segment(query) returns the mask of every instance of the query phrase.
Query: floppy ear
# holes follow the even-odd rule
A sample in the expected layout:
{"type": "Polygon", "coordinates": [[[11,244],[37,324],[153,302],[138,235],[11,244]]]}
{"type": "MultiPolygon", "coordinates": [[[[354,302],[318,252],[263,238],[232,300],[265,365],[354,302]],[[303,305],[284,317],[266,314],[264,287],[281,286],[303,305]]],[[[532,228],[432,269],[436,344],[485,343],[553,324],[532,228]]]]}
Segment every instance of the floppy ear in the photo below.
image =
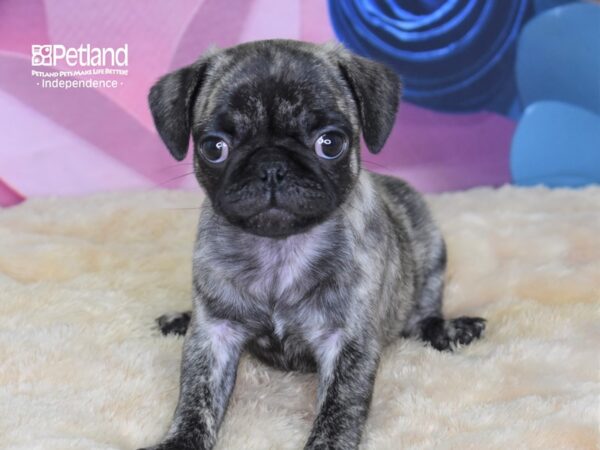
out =
{"type": "Polygon", "coordinates": [[[156,128],[160,136],[174,158],[180,161],[184,159],[188,150],[191,127],[192,113],[192,107],[202,85],[208,64],[208,58],[203,58],[195,63],[161,77],[151,88],[148,97],[149,104],[156,128]]]}
{"type": "Polygon", "coordinates": [[[350,88],[357,107],[364,139],[370,152],[377,153],[381,150],[391,131],[393,126],[401,94],[401,82],[396,73],[384,65],[356,55],[347,53],[338,63],[343,76],[350,88]]]}

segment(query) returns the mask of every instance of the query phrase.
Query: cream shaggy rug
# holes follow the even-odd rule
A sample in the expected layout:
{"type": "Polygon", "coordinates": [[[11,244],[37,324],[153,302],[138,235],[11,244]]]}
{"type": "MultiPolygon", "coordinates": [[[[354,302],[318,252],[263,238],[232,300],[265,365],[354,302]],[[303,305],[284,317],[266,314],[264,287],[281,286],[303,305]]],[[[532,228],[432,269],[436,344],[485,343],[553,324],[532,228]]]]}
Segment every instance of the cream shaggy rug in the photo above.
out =
{"type": "MultiPolygon", "coordinates": [[[[572,190],[520,189],[507,187],[433,196],[429,200],[448,240],[450,264],[445,309],[449,316],[474,315],[489,319],[486,338],[453,354],[440,353],[414,341],[399,341],[385,352],[376,383],[372,409],[362,449],[593,449],[599,447],[600,377],[598,308],[600,297],[600,188],[572,190]]],[[[163,312],[187,309],[190,304],[191,251],[201,194],[170,192],[157,192],[29,201],[18,207],[0,211],[0,449],[131,449],[156,442],[168,426],[177,398],[181,338],[160,336],[152,321],[163,312]]],[[[235,392],[220,434],[218,449],[301,449],[314,416],[315,377],[272,371],[248,357],[242,360],[235,392]]]]}

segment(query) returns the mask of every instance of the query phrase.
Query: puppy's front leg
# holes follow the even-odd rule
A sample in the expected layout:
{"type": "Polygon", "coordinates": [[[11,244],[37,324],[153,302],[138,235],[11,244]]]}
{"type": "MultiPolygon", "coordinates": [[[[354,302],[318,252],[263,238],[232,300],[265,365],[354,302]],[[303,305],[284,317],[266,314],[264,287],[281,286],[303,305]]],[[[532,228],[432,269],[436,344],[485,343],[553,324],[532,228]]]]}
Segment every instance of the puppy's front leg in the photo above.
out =
{"type": "Polygon", "coordinates": [[[179,400],[171,426],[163,442],[146,450],[205,450],[214,447],[217,433],[226,409],[235,381],[240,354],[247,335],[237,324],[224,320],[200,319],[194,315],[189,326],[184,345],[182,362],[179,400]]]}
{"type": "Polygon", "coordinates": [[[319,411],[305,449],[354,449],[358,447],[369,409],[379,358],[379,345],[375,338],[368,333],[355,337],[346,337],[339,331],[327,337],[316,349],[320,377],[319,392],[319,411]]]}

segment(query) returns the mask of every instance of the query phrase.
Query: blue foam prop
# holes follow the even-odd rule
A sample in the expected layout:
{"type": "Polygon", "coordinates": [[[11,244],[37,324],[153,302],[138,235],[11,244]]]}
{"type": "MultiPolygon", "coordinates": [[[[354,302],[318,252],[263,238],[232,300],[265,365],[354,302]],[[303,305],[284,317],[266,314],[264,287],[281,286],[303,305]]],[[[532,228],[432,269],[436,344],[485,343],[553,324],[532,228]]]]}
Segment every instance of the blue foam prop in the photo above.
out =
{"type": "Polygon", "coordinates": [[[513,69],[515,44],[519,31],[532,10],[528,0],[335,0],[329,0],[329,10],[334,30],[340,41],[357,53],[382,61],[402,75],[404,83],[404,97],[413,103],[445,111],[509,110],[516,95],[513,69]]]}
{"type": "Polygon", "coordinates": [[[600,114],[600,4],[587,3],[574,3],[554,8],[539,15],[526,24],[522,32],[517,45],[516,72],[517,84],[521,98],[525,106],[541,100],[557,100],[578,105],[600,114]]]}
{"type": "Polygon", "coordinates": [[[511,148],[510,163],[513,180],[516,185],[532,185],[543,184],[550,187],[579,187],[593,183],[600,183],[600,116],[580,107],[557,101],[545,101],[532,104],[526,109],[514,135],[511,148]]]}

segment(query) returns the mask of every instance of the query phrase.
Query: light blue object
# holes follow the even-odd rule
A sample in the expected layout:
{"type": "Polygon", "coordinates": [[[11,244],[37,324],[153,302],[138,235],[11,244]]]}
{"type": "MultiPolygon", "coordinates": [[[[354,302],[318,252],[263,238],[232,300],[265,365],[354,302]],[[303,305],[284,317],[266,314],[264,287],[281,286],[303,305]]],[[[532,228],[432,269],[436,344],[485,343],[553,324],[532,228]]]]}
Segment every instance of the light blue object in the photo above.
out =
{"type": "Polygon", "coordinates": [[[521,99],[525,106],[541,100],[557,100],[577,105],[600,114],[600,5],[586,2],[580,2],[557,7],[544,12],[528,22],[522,31],[517,47],[516,69],[517,83],[521,99]]]}
{"type": "Polygon", "coordinates": [[[533,0],[533,5],[536,15],[541,13],[546,10],[560,6],[565,4],[572,3],[575,1],[582,1],[580,0],[533,0]]]}
{"type": "Polygon", "coordinates": [[[555,101],[545,101],[532,104],[526,109],[513,137],[510,160],[510,165],[514,183],[520,185],[531,185],[542,184],[552,187],[566,186],[571,187],[579,187],[593,183],[600,183],[600,116],[577,106],[555,101]]]}

